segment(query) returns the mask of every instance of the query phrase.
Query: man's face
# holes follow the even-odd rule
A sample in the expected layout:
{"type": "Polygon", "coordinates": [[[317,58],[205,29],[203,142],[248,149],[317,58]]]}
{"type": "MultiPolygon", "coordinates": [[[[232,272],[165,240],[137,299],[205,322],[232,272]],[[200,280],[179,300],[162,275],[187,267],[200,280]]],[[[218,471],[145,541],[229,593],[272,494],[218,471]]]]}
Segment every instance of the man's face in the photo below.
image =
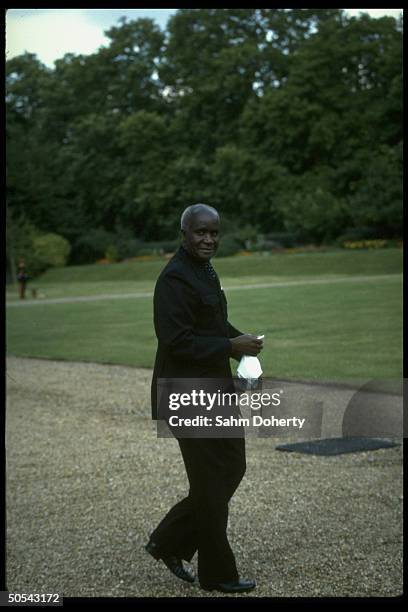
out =
{"type": "Polygon", "coordinates": [[[188,226],[184,231],[184,245],[187,251],[194,257],[202,261],[207,261],[211,259],[217,251],[219,240],[219,219],[217,215],[206,212],[201,212],[192,217],[188,226]]]}

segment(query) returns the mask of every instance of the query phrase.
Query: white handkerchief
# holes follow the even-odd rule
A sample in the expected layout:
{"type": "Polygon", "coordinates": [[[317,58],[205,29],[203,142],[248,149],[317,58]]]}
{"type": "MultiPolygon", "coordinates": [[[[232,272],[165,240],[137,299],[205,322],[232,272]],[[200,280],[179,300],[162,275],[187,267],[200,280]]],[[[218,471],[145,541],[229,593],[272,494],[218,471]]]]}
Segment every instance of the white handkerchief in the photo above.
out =
{"type": "Polygon", "coordinates": [[[237,373],[240,378],[253,379],[258,379],[262,373],[262,369],[258,358],[254,356],[243,355],[241,359],[237,369],[237,373]]]}
{"type": "MultiPolygon", "coordinates": [[[[255,356],[243,355],[239,363],[237,370],[237,374],[239,378],[245,378],[248,382],[248,389],[256,382],[263,372],[261,366],[259,359],[255,356]]],[[[265,335],[262,335],[257,337],[259,339],[263,339],[265,335]]]]}

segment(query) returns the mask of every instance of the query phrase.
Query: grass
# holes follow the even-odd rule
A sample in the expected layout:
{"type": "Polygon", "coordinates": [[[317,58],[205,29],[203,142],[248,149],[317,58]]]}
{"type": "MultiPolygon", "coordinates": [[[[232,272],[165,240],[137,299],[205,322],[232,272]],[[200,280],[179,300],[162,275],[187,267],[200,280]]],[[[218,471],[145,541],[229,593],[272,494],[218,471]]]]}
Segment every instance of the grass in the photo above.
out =
{"type": "MultiPolygon", "coordinates": [[[[270,258],[254,257],[258,263],[257,276],[248,277],[247,271],[254,263],[251,258],[241,258],[241,276],[237,275],[237,258],[218,260],[215,264],[227,293],[230,321],[244,332],[265,333],[265,348],[261,357],[265,376],[311,378],[347,378],[352,377],[383,378],[401,375],[402,293],[400,272],[401,252],[389,250],[378,252],[308,254],[304,255],[277,255],[270,258]],[[350,276],[350,281],[313,285],[296,285],[257,289],[228,291],[228,286],[275,280],[304,278],[309,277],[350,276]],[[360,275],[390,274],[388,278],[354,282],[353,273],[360,275]]],[[[7,350],[11,355],[120,364],[151,368],[153,364],[156,344],[152,320],[152,298],[105,300],[90,302],[47,304],[40,301],[35,306],[7,309],[7,350]]],[[[164,265],[161,261],[132,264],[140,273],[138,282],[91,281],[81,285],[78,279],[56,283],[49,272],[49,288],[53,287],[54,295],[91,295],[91,288],[96,293],[114,293],[152,290],[154,283],[145,277],[152,273],[152,265],[164,265]]],[[[99,270],[88,270],[88,274],[100,274],[99,270]]],[[[120,270],[120,263],[112,268],[120,270]]],[[[68,267],[65,274],[73,273],[68,267]]]]}
{"type": "Polygon", "coordinates": [[[237,321],[241,330],[265,334],[265,348],[262,354],[262,361],[266,375],[271,376],[310,378],[333,378],[364,377],[383,378],[401,375],[401,350],[402,322],[401,281],[397,278],[391,278],[381,282],[347,283],[283,287],[253,291],[249,300],[241,300],[237,291],[228,310],[231,321],[237,321]]]}
{"type": "MultiPolygon", "coordinates": [[[[346,274],[384,274],[402,271],[402,249],[383,249],[381,250],[368,250],[354,251],[340,250],[321,253],[273,254],[266,255],[256,254],[249,256],[238,256],[220,258],[216,257],[213,262],[221,277],[264,276],[292,276],[346,274]]],[[[84,265],[50,269],[39,279],[32,283],[41,286],[55,284],[76,283],[154,281],[166,263],[162,257],[151,261],[138,261],[129,263],[101,264],[84,265]]]]}
{"type": "MultiPolygon", "coordinates": [[[[241,284],[291,281],[299,279],[306,279],[354,275],[378,275],[402,273],[402,249],[385,249],[384,250],[351,252],[343,250],[321,253],[254,255],[249,257],[239,256],[215,259],[214,264],[225,288],[241,284]]],[[[44,275],[28,284],[27,297],[31,298],[31,288],[37,288],[39,295],[50,298],[85,296],[153,291],[155,280],[167,261],[161,258],[153,261],[97,265],[72,266],[48,270],[44,275]]],[[[18,290],[16,286],[7,287],[7,300],[12,301],[18,299],[18,290]]]]}

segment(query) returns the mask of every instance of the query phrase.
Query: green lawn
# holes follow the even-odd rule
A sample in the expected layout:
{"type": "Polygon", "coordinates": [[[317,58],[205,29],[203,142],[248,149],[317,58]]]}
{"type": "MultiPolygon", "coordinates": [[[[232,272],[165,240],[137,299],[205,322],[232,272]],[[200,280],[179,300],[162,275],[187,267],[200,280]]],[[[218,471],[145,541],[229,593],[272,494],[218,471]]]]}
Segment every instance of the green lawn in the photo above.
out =
{"type": "MultiPolygon", "coordinates": [[[[401,251],[353,253],[352,262],[348,253],[337,253],[271,256],[262,268],[258,262],[257,276],[248,277],[243,268],[241,277],[235,275],[235,258],[217,260],[215,264],[227,293],[230,321],[243,331],[265,335],[265,349],[260,356],[266,376],[310,378],[383,378],[401,375],[402,293],[400,270],[401,251]],[[333,276],[350,276],[350,280],[334,283],[285,286],[247,290],[236,289],[228,292],[228,286],[253,283],[263,279],[272,282],[276,280],[333,276]],[[352,273],[359,275],[390,275],[382,280],[372,279],[359,282],[352,278],[352,273]],[[275,256],[281,262],[277,269],[270,262],[275,256]],[[270,276],[264,269],[269,266],[270,276]]],[[[152,320],[152,298],[146,298],[53,304],[39,303],[32,306],[7,308],[7,351],[13,355],[122,364],[152,368],[156,344],[152,320]]],[[[153,289],[153,283],[140,277],[139,282],[111,281],[94,281],[94,291],[90,292],[91,282],[82,288],[78,280],[59,284],[49,280],[55,295],[90,295],[94,293],[117,293],[153,289]]],[[[139,276],[151,274],[153,262],[135,265],[150,268],[139,276]]],[[[246,257],[242,264],[255,265],[246,257]]]]}
{"type": "MultiPolygon", "coordinates": [[[[283,254],[240,256],[224,258],[215,258],[213,262],[224,287],[235,286],[241,284],[290,281],[300,279],[357,275],[378,275],[402,273],[402,249],[385,249],[374,251],[348,251],[342,250],[323,253],[283,254]]],[[[31,288],[37,288],[39,295],[45,298],[53,298],[153,291],[155,280],[167,261],[161,258],[154,261],[97,265],[71,266],[63,268],[50,269],[43,276],[28,283],[27,298],[31,298],[31,288]]],[[[7,301],[18,300],[17,286],[7,287],[7,301]]]]}
{"type": "MultiPolygon", "coordinates": [[[[390,249],[352,251],[341,249],[325,252],[287,254],[270,254],[266,255],[256,254],[249,256],[238,256],[213,259],[213,263],[220,275],[224,277],[259,276],[265,275],[286,276],[294,276],[329,274],[368,274],[372,273],[381,274],[402,271],[402,249],[390,249]]],[[[51,284],[138,281],[149,280],[154,281],[162,268],[166,263],[165,258],[157,258],[152,261],[137,261],[129,263],[101,264],[84,265],[50,269],[38,280],[32,282],[39,286],[47,286],[51,284]]]]}

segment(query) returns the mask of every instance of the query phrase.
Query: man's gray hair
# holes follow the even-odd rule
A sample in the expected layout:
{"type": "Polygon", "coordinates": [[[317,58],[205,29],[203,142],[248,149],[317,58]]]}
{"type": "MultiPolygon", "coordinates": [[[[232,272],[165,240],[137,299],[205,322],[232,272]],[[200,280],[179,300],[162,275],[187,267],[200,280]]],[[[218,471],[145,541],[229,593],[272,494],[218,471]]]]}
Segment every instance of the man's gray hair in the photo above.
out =
{"type": "Polygon", "coordinates": [[[188,206],[183,212],[181,216],[180,226],[182,230],[187,229],[193,217],[198,214],[202,212],[209,212],[219,217],[219,213],[215,208],[210,206],[203,203],[199,203],[192,205],[188,206]]]}

